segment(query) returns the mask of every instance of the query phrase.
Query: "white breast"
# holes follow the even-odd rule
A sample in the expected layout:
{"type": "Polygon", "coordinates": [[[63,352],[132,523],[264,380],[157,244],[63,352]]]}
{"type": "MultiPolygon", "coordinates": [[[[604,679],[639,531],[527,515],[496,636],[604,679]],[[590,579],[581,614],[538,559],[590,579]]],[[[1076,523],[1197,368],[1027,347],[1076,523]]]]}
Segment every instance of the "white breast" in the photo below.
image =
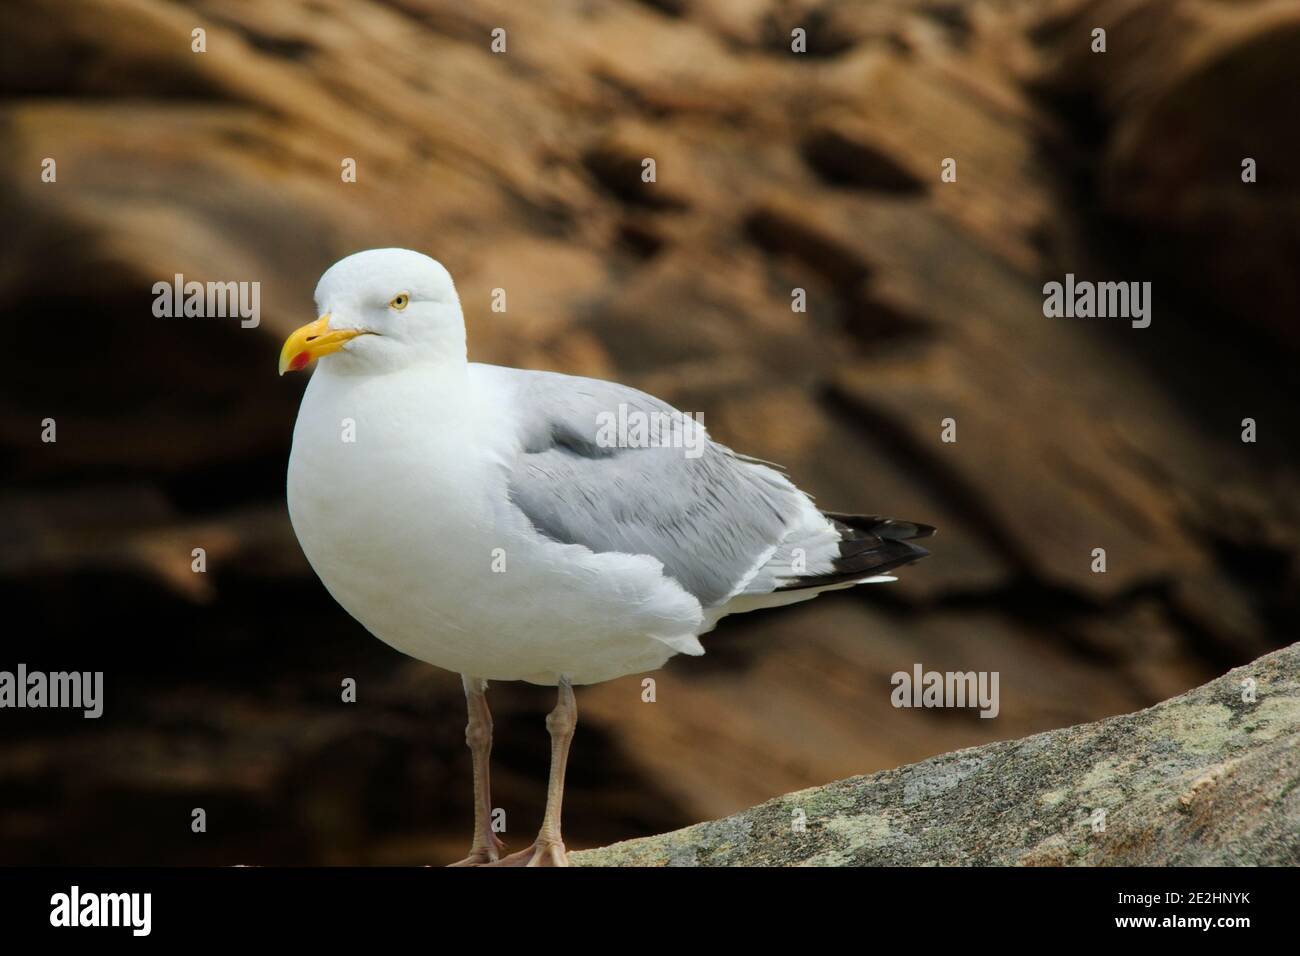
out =
{"type": "Polygon", "coordinates": [[[473,392],[463,367],[440,375],[420,368],[376,376],[332,374],[322,366],[308,385],[295,429],[287,486],[290,517],[305,554],[331,595],[375,636],[408,655],[448,669],[489,679],[554,683],[561,673],[580,684],[656,668],[678,650],[689,649],[703,622],[698,602],[660,572],[657,560],[642,556],[602,554],[540,538],[508,499],[503,459],[517,453],[504,397],[473,392]]]}

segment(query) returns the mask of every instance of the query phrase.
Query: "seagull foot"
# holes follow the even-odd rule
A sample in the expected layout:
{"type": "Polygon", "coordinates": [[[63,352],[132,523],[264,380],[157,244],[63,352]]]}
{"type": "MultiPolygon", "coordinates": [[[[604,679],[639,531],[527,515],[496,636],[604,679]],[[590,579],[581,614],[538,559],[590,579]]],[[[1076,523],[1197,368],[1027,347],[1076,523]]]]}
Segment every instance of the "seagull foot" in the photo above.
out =
{"type": "Polygon", "coordinates": [[[500,858],[501,851],[506,847],[504,843],[492,833],[489,845],[472,847],[467,857],[454,863],[448,864],[449,867],[468,867],[490,865],[497,863],[500,858]]]}
{"type": "Polygon", "coordinates": [[[570,866],[565,846],[561,841],[543,840],[539,838],[532,846],[485,865],[490,866],[516,867],[520,866],[533,867],[566,867],[570,866]]]}

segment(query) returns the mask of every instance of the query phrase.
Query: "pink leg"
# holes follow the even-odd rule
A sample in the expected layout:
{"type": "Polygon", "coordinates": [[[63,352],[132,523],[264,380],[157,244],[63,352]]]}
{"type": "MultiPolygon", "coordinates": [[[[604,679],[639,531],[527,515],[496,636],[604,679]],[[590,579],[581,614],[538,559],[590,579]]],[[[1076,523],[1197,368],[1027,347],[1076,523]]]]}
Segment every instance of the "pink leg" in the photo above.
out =
{"type": "Polygon", "coordinates": [[[461,675],[467,701],[468,721],[466,728],[466,742],[471,751],[472,758],[474,793],[474,835],[469,855],[451,866],[471,866],[487,864],[498,860],[504,844],[491,829],[491,804],[489,767],[493,725],[485,694],[486,682],[478,678],[461,675]]]}
{"type": "Polygon", "coordinates": [[[551,761],[547,801],[543,822],[536,840],[531,847],[502,859],[491,865],[504,866],[568,866],[569,862],[561,834],[561,811],[568,754],[576,726],[577,715],[576,700],[572,687],[567,679],[561,678],[558,688],[556,708],[547,716],[546,725],[551,737],[551,761]]]}

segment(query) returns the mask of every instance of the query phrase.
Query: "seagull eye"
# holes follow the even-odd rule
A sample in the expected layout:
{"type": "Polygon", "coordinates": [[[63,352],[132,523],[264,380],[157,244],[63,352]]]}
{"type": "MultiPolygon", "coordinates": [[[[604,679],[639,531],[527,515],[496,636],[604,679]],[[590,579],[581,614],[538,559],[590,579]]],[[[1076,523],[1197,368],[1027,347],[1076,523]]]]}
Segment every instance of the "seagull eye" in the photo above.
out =
{"type": "Polygon", "coordinates": [[[405,309],[409,302],[409,295],[406,293],[399,293],[389,302],[389,306],[397,311],[401,311],[405,309]]]}

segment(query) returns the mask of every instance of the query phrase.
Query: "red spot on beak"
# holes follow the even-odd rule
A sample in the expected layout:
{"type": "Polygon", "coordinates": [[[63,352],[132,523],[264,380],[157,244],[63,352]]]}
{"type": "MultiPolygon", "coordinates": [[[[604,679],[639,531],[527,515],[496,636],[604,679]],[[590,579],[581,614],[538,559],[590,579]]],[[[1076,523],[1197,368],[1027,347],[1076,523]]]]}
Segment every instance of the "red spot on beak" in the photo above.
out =
{"type": "Polygon", "coordinates": [[[309,362],[311,358],[310,354],[304,351],[295,355],[289,364],[289,368],[294,371],[303,369],[309,362]]]}

